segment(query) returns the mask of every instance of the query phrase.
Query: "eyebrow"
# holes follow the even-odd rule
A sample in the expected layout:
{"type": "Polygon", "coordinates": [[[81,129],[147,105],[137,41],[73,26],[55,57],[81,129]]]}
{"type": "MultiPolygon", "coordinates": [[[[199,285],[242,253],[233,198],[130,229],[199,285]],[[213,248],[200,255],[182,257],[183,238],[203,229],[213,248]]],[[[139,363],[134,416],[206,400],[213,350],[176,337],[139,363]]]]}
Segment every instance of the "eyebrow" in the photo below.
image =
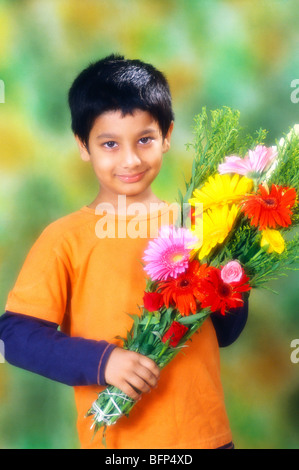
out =
{"type": "MultiPolygon", "coordinates": [[[[118,135],[116,134],[106,133],[102,133],[97,136],[96,139],[114,139],[118,137],[118,135]]],[[[153,128],[147,128],[143,130],[138,134],[138,138],[139,137],[146,134],[154,133],[158,133],[158,130],[153,128]]]]}
{"type": "Polygon", "coordinates": [[[113,134],[105,133],[103,133],[99,135],[95,138],[98,139],[105,138],[112,139],[117,137],[117,135],[113,134]]]}
{"type": "Polygon", "coordinates": [[[154,133],[158,133],[158,130],[154,128],[147,128],[145,129],[138,134],[140,136],[146,134],[154,133]]]}

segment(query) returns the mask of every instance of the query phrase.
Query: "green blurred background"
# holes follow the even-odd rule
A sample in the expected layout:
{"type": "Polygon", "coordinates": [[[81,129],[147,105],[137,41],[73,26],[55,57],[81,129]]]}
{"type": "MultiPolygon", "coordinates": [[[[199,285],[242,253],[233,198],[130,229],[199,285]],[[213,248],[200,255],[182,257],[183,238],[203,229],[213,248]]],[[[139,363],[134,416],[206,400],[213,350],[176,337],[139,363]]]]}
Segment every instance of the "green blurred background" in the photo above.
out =
{"type": "MultiPolygon", "coordinates": [[[[299,104],[291,101],[291,81],[299,78],[298,41],[299,4],[297,0],[220,1],[182,0],[0,0],[0,79],[5,83],[5,103],[0,103],[0,267],[1,303],[3,312],[7,295],[30,247],[43,228],[51,221],[92,201],[97,191],[97,185],[89,166],[80,160],[70,128],[67,94],[70,84],[78,72],[90,62],[114,52],[153,63],[165,73],[171,85],[176,119],[172,148],[165,158],[163,169],[154,186],[160,197],[175,201],[178,187],[183,188],[183,173],[188,177],[193,154],[184,147],[193,140],[192,129],[194,116],[205,106],[210,109],[226,105],[241,110],[241,122],[251,132],[260,127],[269,129],[268,144],[273,145],[278,138],[299,120],[299,104]]],[[[235,344],[221,351],[222,373],[228,412],[237,448],[299,448],[299,364],[293,364],[290,359],[292,339],[299,338],[298,305],[298,273],[291,272],[289,277],[273,282],[272,287],[280,292],[279,296],[264,290],[252,293],[250,301],[250,316],[246,329],[235,344]]],[[[75,427],[76,419],[72,389],[15,368],[6,363],[0,363],[0,448],[79,448],[75,427]]]]}

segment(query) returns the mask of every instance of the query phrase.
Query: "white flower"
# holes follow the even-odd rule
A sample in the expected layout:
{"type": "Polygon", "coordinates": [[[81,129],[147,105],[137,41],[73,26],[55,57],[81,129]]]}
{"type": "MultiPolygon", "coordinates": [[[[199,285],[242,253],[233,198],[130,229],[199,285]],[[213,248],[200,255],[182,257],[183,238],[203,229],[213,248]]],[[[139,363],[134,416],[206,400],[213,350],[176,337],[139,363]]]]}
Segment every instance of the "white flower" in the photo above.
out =
{"type": "MultiPolygon", "coordinates": [[[[295,124],[288,134],[287,133],[287,137],[286,135],[288,141],[290,140],[293,134],[299,136],[299,124],[295,124]]],[[[282,146],[284,145],[285,141],[284,137],[283,139],[282,137],[279,142],[279,145],[282,146]]]]}
{"type": "MultiPolygon", "coordinates": [[[[268,181],[271,175],[276,168],[279,162],[279,160],[277,159],[275,159],[270,167],[267,172],[265,176],[265,181],[268,181]]],[[[299,124],[295,124],[288,134],[286,136],[287,141],[290,141],[293,135],[295,135],[299,136],[299,124]]],[[[285,139],[283,138],[282,137],[279,141],[279,147],[283,147],[285,143],[285,139]]],[[[275,147],[276,149],[278,148],[276,147],[275,147]]]]}

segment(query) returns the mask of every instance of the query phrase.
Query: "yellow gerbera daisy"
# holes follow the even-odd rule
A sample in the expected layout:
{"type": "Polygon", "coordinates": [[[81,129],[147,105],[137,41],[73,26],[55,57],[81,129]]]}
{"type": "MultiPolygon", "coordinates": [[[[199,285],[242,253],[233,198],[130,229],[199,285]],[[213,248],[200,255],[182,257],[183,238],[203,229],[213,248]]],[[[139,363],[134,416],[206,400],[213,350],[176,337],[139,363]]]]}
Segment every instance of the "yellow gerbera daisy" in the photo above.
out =
{"type": "Polygon", "coordinates": [[[284,251],[285,247],[285,242],[281,234],[278,230],[270,229],[266,229],[262,231],[261,246],[261,247],[269,245],[269,246],[267,250],[268,253],[276,252],[276,253],[280,254],[284,251]]]}
{"type": "Polygon", "coordinates": [[[253,181],[245,176],[225,174],[221,175],[217,173],[214,177],[210,176],[207,181],[201,189],[195,189],[193,193],[194,197],[189,200],[189,202],[193,207],[200,203],[203,204],[203,211],[212,208],[218,205],[224,205],[238,202],[244,194],[250,193],[253,187],[253,181]]]}
{"type": "Polygon", "coordinates": [[[196,219],[196,224],[193,231],[194,235],[198,238],[198,242],[194,245],[192,254],[198,252],[199,261],[205,258],[216,245],[222,243],[228,235],[239,212],[238,207],[234,204],[230,207],[227,205],[223,206],[221,205],[208,210],[203,213],[202,217],[196,219]]]}

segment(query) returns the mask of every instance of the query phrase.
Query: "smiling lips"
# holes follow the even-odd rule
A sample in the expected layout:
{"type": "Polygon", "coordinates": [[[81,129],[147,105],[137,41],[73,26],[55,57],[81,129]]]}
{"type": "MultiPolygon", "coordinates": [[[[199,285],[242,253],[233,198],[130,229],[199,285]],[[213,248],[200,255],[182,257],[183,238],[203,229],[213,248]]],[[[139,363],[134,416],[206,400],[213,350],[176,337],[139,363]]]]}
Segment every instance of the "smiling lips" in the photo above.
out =
{"type": "Polygon", "coordinates": [[[143,177],[146,171],[144,171],[139,173],[133,174],[125,174],[117,175],[117,176],[122,182],[129,183],[134,183],[140,181],[143,177]]]}

